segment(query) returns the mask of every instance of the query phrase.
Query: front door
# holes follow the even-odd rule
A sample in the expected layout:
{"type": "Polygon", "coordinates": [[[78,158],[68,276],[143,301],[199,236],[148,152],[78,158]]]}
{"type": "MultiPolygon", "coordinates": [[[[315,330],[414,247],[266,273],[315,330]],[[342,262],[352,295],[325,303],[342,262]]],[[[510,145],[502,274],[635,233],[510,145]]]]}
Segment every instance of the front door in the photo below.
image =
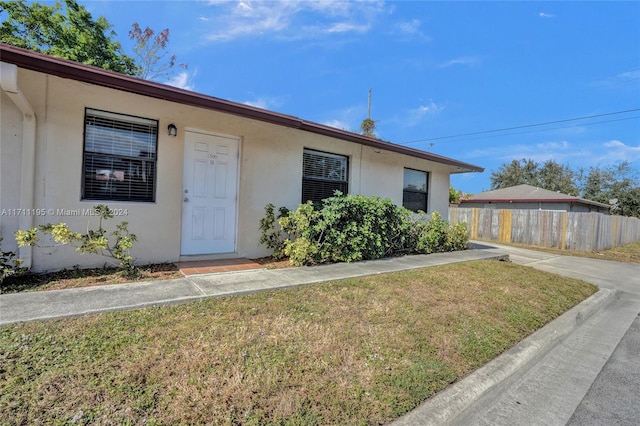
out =
{"type": "Polygon", "coordinates": [[[236,252],[236,234],[238,159],[239,139],[202,133],[195,131],[185,131],[185,145],[183,186],[181,254],[186,255],[225,253],[236,252]]]}

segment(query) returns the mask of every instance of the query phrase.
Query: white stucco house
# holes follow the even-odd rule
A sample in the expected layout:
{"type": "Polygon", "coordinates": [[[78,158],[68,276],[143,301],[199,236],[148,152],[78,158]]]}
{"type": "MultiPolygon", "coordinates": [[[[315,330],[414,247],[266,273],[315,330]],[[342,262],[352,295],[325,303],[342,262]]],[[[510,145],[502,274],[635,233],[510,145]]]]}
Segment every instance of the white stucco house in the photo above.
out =
{"type": "MultiPolygon", "coordinates": [[[[0,44],[1,115],[0,120],[0,230],[4,250],[16,250],[13,232],[40,224],[64,222],[78,232],[97,225],[97,218],[89,214],[95,204],[108,204],[117,214],[108,227],[126,219],[130,230],[139,237],[132,253],[139,264],[225,257],[257,257],[270,254],[260,243],[259,221],[267,203],[292,208],[307,200],[323,199],[337,189],[345,193],[384,196],[415,210],[436,211],[447,217],[449,174],[483,171],[481,167],[297,118],[68,61],[0,44]]],[[[63,268],[101,266],[105,261],[94,255],[80,255],[69,246],[45,251],[38,248],[20,248],[19,255],[33,271],[57,270],[63,268]]]]}

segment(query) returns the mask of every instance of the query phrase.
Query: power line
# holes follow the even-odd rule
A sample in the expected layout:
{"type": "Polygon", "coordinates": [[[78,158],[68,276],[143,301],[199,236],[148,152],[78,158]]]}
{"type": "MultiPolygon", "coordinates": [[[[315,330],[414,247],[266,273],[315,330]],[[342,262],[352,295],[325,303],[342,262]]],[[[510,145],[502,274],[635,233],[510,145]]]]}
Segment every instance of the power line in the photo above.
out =
{"type": "MultiPolygon", "coordinates": [[[[538,129],[516,132],[511,133],[507,133],[497,136],[508,136],[524,134],[533,133],[543,131],[555,130],[571,128],[577,125],[568,125],[570,126],[551,127],[543,129],[538,129]]],[[[581,124],[581,126],[589,126],[593,125],[610,123],[615,122],[631,120],[636,119],[640,119],[640,116],[634,116],[630,117],[620,118],[615,119],[586,123],[581,124]]],[[[475,140],[484,138],[480,135],[468,140],[475,140]]],[[[498,137],[495,135],[490,136],[483,136],[486,137],[498,137]]]]}
{"type": "Polygon", "coordinates": [[[540,123],[517,126],[506,128],[458,134],[456,135],[445,136],[433,138],[427,138],[405,142],[400,144],[405,145],[422,142],[429,142],[448,139],[494,133],[527,128],[544,126],[554,124],[563,123],[607,116],[622,114],[640,111],[640,108],[627,110],[586,116],[568,119],[558,120],[540,123]]]}

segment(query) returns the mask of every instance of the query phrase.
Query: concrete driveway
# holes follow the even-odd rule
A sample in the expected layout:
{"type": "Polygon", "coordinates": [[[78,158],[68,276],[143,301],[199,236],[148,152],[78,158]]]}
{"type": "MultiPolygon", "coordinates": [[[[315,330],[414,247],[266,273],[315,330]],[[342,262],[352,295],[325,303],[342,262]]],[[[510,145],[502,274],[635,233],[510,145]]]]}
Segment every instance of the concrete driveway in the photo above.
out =
{"type": "MultiPolygon", "coordinates": [[[[567,424],[620,425],[640,425],[640,380],[638,356],[640,297],[640,265],[566,256],[560,256],[496,244],[475,243],[479,246],[507,252],[513,262],[549,272],[583,280],[613,291],[605,304],[573,330],[512,374],[477,397],[473,395],[476,385],[464,385],[468,378],[450,387],[401,420],[396,424],[510,425],[563,425],[567,424]],[[451,406],[450,401],[438,400],[455,397],[471,400],[462,411],[442,416],[442,407],[451,406]]],[[[578,312],[576,323],[581,319],[578,312]]]]}

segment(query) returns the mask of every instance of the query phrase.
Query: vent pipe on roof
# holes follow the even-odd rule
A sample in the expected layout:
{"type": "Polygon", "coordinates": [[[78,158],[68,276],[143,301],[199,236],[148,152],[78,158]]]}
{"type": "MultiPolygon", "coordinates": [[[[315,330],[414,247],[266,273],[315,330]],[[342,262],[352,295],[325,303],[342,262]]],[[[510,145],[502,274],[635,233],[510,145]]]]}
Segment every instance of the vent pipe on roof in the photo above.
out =
{"type": "MultiPolygon", "coordinates": [[[[0,86],[3,90],[21,111],[23,116],[22,149],[22,157],[20,183],[20,206],[15,207],[29,211],[34,210],[35,188],[35,150],[36,128],[36,118],[35,113],[29,101],[20,90],[18,86],[18,69],[17,65],[0,62],[0,86]]],[[[24,267],[29,268],[32,266],[32,247],[28,246],[19,248],[19,257],[22,259],[24,267]]],[[[34,219],[34,215],[28,214],[24,214],[20,216],[19,225],[22,230],[33,228],[34,219]]]]}

